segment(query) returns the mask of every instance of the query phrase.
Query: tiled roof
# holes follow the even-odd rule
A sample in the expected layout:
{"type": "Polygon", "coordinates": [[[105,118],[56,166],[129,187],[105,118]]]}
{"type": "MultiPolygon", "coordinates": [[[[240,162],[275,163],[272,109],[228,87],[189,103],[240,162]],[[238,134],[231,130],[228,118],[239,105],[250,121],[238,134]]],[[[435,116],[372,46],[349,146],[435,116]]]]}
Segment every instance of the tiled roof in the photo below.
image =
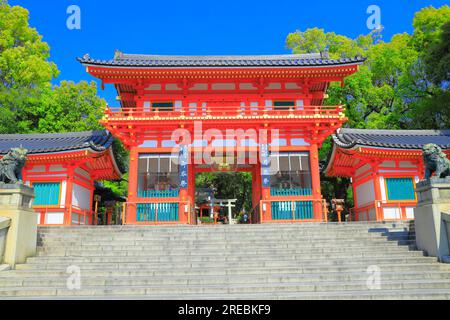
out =
{"type": "Polygon", "coordinates": [[[14,135],[0,135],[0,154],[5,154],[12,148],[22,147],[28,150],[30,154],[56,153],[60,152],[85,150],[90,149],[97,152],[105,151],[107,149],[112,145],[113,137],[108,131],[92,131],[88,132],[71,133],[55,134],[36,134],[14,135]]]}
{"type": "Polygon", "coordinates": [[[335,144],[340,147],[346,149],[351,149],[355,147],[373,147],[399,149],[422,149],[424,145],[431,143],[437,144],[444,149],[450,149],[450,130],[375,130],[353,129],[343,129],[345,128],[339,130],[333,137],[335,144]]]}
{"type": "Polygon", "coordinates": [[[354,64],[359,64],[365,61],[365,58],[358,56],[353,58],[329,59],[328,53],[297,54],[283,55],[250,55],[228,56],[189,56],[155,55],[146,55],[124,54],[117,51],[113,60],[100,60],[92,59],[88,54],[77,60],[86,65],[108,66],[129,67],[307,67],[354,64]]]}

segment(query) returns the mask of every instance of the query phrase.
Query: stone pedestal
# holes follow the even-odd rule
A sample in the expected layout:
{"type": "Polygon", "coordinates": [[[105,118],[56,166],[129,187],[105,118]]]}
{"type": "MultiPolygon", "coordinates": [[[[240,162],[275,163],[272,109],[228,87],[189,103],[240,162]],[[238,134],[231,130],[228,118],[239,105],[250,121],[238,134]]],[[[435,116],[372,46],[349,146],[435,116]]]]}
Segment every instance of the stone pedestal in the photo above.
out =
{"type": "Polygon", "coordinates": [[[34,189],[23,185],[8,185],[0,184],[0,216],[11,220],[10,226],[7,232],[4,259],[4,263],[8,264],[13,268],[18,264],[25,263],[27,258],[36,255],[37,237],[37,214],[32,208],[34,196],[34,189]]]}
{"type": "Polygon", "coordinates": [[[11,223],[11,219],[2,217],[0,217],[0,265],[2,265],[4,260],[4,255],[6,244],[6,239],[7,233],[11,223]]]}
{"type": "Polygon", "coordinates": [[[450,253],[449,243],[447,231],[447,223],[443,216],[445,212],[450,210],[450,177],[442,179],[432,177],[430,181],[424,181],[417,184],[416,190],[418,197],[418,204],[415,210],[415,222],[416,240],[418,249],[424,251],[430,256],[438,257],[440,261],[446,260],[450,253]]]}

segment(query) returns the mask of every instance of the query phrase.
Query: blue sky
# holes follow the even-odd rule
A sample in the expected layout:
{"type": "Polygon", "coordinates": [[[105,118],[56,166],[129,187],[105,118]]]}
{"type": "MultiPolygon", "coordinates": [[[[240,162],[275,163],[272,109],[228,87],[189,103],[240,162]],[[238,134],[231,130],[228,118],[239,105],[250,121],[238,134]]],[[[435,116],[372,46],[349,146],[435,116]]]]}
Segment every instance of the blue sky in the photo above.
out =
{"type": "MultiPolygon", "coordinates": [[[[30,10],[30,24],[37,29],[51,48],[51,60],[57,64],[61,72],[55,84],[62,80],[71,80],[76,81],[93,79],[75,59],[88,52],[93,58],[104,59],[112,59],[115,48],[127,53],[196,55],[223,54],[271,54],[290,53],[285,47],[285,40],[288,33],[309,28],[316,27],[353,37],[370,32],[365,24],[369,16],[366,12],[369,5],[378,5],[381,9],[381,22],[384,27],[383,38],[388,41],[394,33],[411,32],[414,13],[424,7],[431,5],[438,7],[444,5],[447,1],[435,0],[341,0],[251,1],[240,0],[178,1],[129,0],[125,1],[85,0],[9,0],[10,5],[20,5],[30,10]],[[81,30],[69,30],[65,24],[69,16],[66,12],[69,5],[78,5],[81,10],[81,30]]],[[[99,91],[99,95],[105,98],[110,105],[117,105],[115,98],[116,94],[113,86],[108,86],[105,91],[99,91]]]]}

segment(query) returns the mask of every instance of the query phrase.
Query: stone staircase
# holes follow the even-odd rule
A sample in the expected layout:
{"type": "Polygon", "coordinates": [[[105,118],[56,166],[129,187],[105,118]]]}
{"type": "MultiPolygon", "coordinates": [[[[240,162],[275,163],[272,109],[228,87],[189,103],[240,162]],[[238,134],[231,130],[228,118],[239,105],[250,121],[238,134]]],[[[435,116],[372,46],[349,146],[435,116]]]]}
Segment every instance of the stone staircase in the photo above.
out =
{"type": "Polygon", "coordinates": [[[79,227],[63,228],[47,227],[39,229],[39,244],[37,257],[29,258],[26,264],[17,266],[17,270],[0,272],[0,299],[360,299],[450,299],[450,265],[437,263],[436,259],[423,256],[422,252],[415,251],[414,225],[406,222],[394,223],[300,224],[252,225],[195,227],[187,226],[163,226],[151,227],[137,226],[79,227]],[[81,287],[72,291],[67,286],[69,271],[80,270],[81,287]],[[380,271],[381,282],[378,287],[373,277],[373,271],[380,271]]]}

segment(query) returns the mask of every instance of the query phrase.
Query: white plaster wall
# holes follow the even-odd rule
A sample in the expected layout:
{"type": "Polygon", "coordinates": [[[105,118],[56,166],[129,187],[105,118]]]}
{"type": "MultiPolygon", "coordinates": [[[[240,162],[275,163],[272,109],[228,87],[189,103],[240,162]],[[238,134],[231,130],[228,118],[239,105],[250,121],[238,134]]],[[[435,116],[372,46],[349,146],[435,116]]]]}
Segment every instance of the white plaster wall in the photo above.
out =
{"type": "Polygon", "coordinates": [[[384,219],[401,219],[401,213],[400,208],[395,207],[393,208],[384,208],[383,211],[384,215],[384,219]]]}
{"type": "Polygon", "coordinates": [[[297,138],[295,139],[291,139],[291,145],[294,146],[310,146],[310,144],[303,139],[299,138],[297,140],[297,138]]]}
{"type": "MultiPolygon", "coordinates": [[[[72,225],[77,225],[79,224],[78,219],[79,219],[79,215],[75,213],[72,213],[71,222],[72,225]]],[[[83,224],[82,222],[81,224],[83,224]]]]}
{"type": "Polygon", "coordinates": [[[83,209],[90,210],[90,206],[91,196],[90,190],[87,189],[77,184],[74,184],[72,196],[73,198],[72,202],[73,206],[83,209]]]}
{"type": "Polygon", "coordinates": [[[212,90],[234,90],[236,89],[236,85],[233,83],[219,83],[217,84],[212,84],[212,90]]]}
{"type": "Polygon", "coordinates": [[[396,165],[395,161],[384,161],[381,165],[381,167],[386,167],[395,168],[396,166],[396,165]]]}
{"type": "Polygon", "coordinates": [[[77,174],[87,179],[88,180],[90,180],[90,176],[88,172],[80,168],[77,168],[75,171],[77,174]]]}
{"type": "Polygon", "coordinates": [[[51,165],[49,169],[51,173],[52,172],[63,172],[68,171],[61,165],[51,165]]]}
{"type": "Polygon", "coordinates": [[[300,87],[295,83],[286,83],[286,89],[300,89],[300,87]]]}
{"type": "Polygon", "coordinates": [[[251,83],[241,83],[240,86],[240,90],[256,90],[257,88],[251,83]]]}
{"type": "Polygon", "coordinates": [[[46,171],[46,167],[44,166],[33,166],[32,169],[28,170],[28,173],[41,173],[46,171]]]}
{"type": "Polygon", "coordinates": [[[411,161],[400,161],[399,165],[400,165],[401,168],[415,168],[418,166],[414,165],[411,161]]]}
{"type": "Polygon", "coordinates": [[[149,140],[147,141],[146,141],[141,145],[138,147],[143,148],[156,148],[157,146],[157,141],[155,140],[149,140]]]}
{"type": "Polygon", "coordinates": [[[361,211],[363,212],[360,212],[358,221],[367,221],[367,212],[365,211],[361,211]]]}
{"type": "Polygon", "coordinates": [[[171,91],[178,91],[183,89],[181,88],[176,84],[167,84],[166,86],[166,90],[171,91]]]}
{"type": "Polygon", "coordinates": [[[370,209],[369,212],[369,221],[376,221],[376,213],[375,209],[370,209]]]}
{"type": "Polygon", "coordinates": [[[381,177],[379,178],[380,182],[380,188],[381,196],[383,201],[387,201],[387,197],[385,185],[385,181],[384,177],[381,177]]]}
{"type": "Polygon", "coordinates": [[[355,175],[358,176],[366,172],[370,169],[371,169],[371,166],[367,164],[361,167],[356,170],[355,171],[355,175]]]}
{"type": "Polygon", "coordinates": [[[208,84],[205,84],[197,83],[189,90],[207,90],[208,88],[208,84]]]}
{"type": "Polygon", "coordinates": [[[281,83],[270,83],[266,88],[266,89],[271,90],[277,90],[281,89],[282,86],[281,83]]]}
{"type": "Polygon", "coordinates": [[[406,217],[409,219],[413,219],[415,218],[414,213],[414,211],[415,207],[406,207],[406,217]]]}
{"type": "Polygon", "coordinates": [[[61,186],[61,192],[60,207],[64,208],[65,206],[66,199],[67,187],[67,181],[62,181],[61,186]]]}
{"type": "Polygon", "coordinates": [[[162,85],[160,84],[154,84],[150,85],[150,86],[146,88],[146,90],[153,91],[158,91],[162,89],[162,85]]]}
{"type": "Polygon", "coordinates": [[[64,223],[64,212],[48,212],[46,215],[45,220],[45,224],[50,225],[63,225],[64,223]]]}
{"type": "Polygon", "coordinates": [[[358,207],[361,207],[375,201],[375,196],[374,185],[373,180],[370,180],[365,183],[356,187],[356,191],[358,204],[358,207]]]}

